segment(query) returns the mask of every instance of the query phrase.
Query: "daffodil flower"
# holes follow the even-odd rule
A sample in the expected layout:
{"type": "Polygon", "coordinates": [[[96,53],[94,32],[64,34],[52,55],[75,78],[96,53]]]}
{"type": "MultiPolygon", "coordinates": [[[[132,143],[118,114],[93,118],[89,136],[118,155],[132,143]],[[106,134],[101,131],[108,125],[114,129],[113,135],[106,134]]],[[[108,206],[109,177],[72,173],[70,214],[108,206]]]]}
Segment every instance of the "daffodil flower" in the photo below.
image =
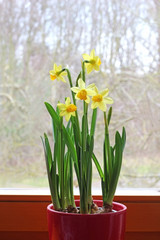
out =
{"type": "Polygon", "coordinates": [[[91,108],[94,109],[98,107],[103,111],[106,112],[107,108],[106,104],[107,105],[108,104],[112,104],[113,102],[113,100],[109,97],[107,97],[109,92],[109,89],[107,88],[100,92],[98,90],[96,86],[95,88],[95,94],[92,98],[92,101],[91,108]]]}
{"type": "Polygon", "coordinates": [[[85,82],[80,78],[78,81],[78,87],[72,87],[71,89],[75,94],[76,92],[75,98],[79,100],[84,100],[87,104],[91,101],[90,100],[89,96],[93,96],[95,93],[93,89],[95,86],[95,84],[91,84],[87,87],[85,87],[85,82]]]}
{"type": "Polygon", "coordinates": [[[62,66],[61,65],[57,66],[58,65],[54,64],[53,68],[54,69],[49,71],[51,80],[53,80],[57,79],[59,81],[66,82],[66,81],[63,76],[65,76],[68,74],[66,72],[62,71],[62,66]]]}
{"type": "Polygon", "coordinates": [[[94,70],[99,71],[101,62],[100,58],[97,56],[95,56],[95,50],[93,49],[90,54],[91,55],[85,54],[82,55],[84,60],[89,62],[87,63],[85,63],[85,64],[87,71],[88,74],[94,70]]]}
{"type": "Polygon", "coordinates": [[[76,105],[72,104],[71,105],[71,101],[69,97],[67,97],[65,103],[66,104],[60,103],[57,104],[57,105],[60,111],[60,116],[65,116],[66,121],[70,121],[69,120],[71,116],[75,116],[75,112],[77,109],[76,105]]]}

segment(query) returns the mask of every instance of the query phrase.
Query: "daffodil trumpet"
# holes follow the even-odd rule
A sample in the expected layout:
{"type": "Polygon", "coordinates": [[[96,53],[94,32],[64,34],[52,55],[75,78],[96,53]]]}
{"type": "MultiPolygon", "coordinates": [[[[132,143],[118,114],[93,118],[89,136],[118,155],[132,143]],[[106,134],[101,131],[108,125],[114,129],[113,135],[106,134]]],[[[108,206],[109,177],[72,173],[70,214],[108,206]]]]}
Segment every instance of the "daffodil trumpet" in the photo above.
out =
{"type": "Polygon", "coordinates": [[[125,128],[124,127],[121,134],[117,131],[115,135],[115,144],[111,147],[109,132],[109,126],[111,121],[112,111],[112,107],[110,107],[108,111],[108,105],[114,104],[112,99],[109,95],[109,89],[105,88],[100,91],[94,83],[87,85],[86,78],[86,71],[88,75],[93,71],[100,71],[101,59],[95,55],[95,50],[93,49],[90,54],[83,54],[82,68],[77,78],[75,86],[74,87],[69,69],[54,64],[50,73],[51,81],[56,79],[59,81],[66,82],[65,75],[68,78],[72,97],[72,100],[67,96],[64,101],[58,102],[56,110],[48,103],[44,103],[52,119],[54,147],[52,152],[47,135],[46,133],[42,139],[44,149],[48,178],[50,187],[51,195],[55,210],[76,213],[79,211],[75,207],[73,187],[73,166],[75,171],[77,179],[80,195],[80,208],[79,212],[83,214],[91,214],[98,210],[94,204],[92,197],[92,163],[93,161],[101,178],[101,182],[103,201],[103,207],[102,212],[107,212],[112,210],[112,203],[119,177],[122,161],[123,152],[126,140],[125,128]],[[102,110],[104,117],[104,130],[103,153],[103,169],[94,152],[94,144],[96,125],[97,114],[98,110],[102,110]],[[83,106],[82,118],[80,122],[79,120],[77,102],[79,101],[83,106]],[[90,115],[90,110],[92,113],[91,121],[87,121],[90,115]]]}

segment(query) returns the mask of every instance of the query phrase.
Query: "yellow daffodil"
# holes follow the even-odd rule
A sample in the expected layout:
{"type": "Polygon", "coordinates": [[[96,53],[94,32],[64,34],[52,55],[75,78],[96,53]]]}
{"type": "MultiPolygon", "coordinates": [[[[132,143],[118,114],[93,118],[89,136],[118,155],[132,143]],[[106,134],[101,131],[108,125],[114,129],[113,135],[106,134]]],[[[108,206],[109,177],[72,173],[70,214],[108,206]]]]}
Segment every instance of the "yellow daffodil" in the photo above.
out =
{"type": "Polygon", "coordinates": [[[70,121],[69,120],[71,116],[75,116],[75,112],[77,109],[77,107],[73,104],[71,104],[71,101],[69,97],[67,97],[65,103],[66,104],[60,103],[57,104],[57,105],[60,111],[60,116],[65,116],[66,121],[70,121]]]}
{"type": "Polygon", "coordinates": [[[54,64],[53,68],[54,69],[49,71],[51,80],[53,80],[57,79],[59,81],[66,82],[66,81],[63,76],[65,76],[68,74],[66,72],[62,71],[62,66],[61,65],[57,66],[58,65],[54,64]]]}
{"type": "Polygon", "coordinates": [[[90,54],[91,55],[85,54],[82,55],[84,60],[88,61],[88,63],[85,63],[85,64],[87,71],[88,74],[94,70],[99,71],[101,62],[100,58],[97,56],[95,56],[95,50],[93,49],[90,54]]]}
{"type": "Polygon", "coordinates": [[[93,89],[95,86],[95,84],[91,84],[87,87],[85,87],[85,82],[80,78],[78,81],[78,87],[72,87],[71,89],[75,94],[76,92],[75,98],[79,100],[83,100],[87,103],[91,102],[90,101],[90,100],[89,96],[93,96],[95,93],[93,89]]]}
{"type": "Polygon", "coordinates": [[[98,90],[96,86],[95,89],[95,94],[92,98],[92,101],[91,108],[94,109],[98,107],[103,111],[105,112],[107,110],[107,106],[105,105],[109,104],[112,104],[113,102],[113,100],[109,97],[107,97],[108,93],[109,93],[109,89],[107,88],[100,92],[98,90]]]}

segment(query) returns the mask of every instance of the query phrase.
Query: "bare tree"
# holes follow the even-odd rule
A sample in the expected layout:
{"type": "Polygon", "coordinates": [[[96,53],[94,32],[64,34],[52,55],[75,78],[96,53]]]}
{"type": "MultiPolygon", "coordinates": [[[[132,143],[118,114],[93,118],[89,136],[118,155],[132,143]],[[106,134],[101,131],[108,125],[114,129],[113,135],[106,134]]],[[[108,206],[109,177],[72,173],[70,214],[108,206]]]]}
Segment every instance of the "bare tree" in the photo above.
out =
{"type": "MultiPolygon", "coordinates": [[[[0,125],[1,141],[0,145],[1,149],[0,155],[1,171],[0,185],[9,184],[4,173],[11,171],[10,176],[16,172],[19,178],[23,177],[27,179],[29,175],[39,178],[44,176],[44,165],[42,148],[39,136],[46,130],[50,133],[50,120],[45,110],[43,102],[48,100],[55,106],[58,99],[64,101],[66,94],[70,94],[65,84],[50,81],[48,73],[54,62],[70,68],[74,82],[81,67],[80,59],[83,52],[89,53],[94,47],[102,62],[100,73],[92,74],[87,77],[88,82],[94,81],[98,87],[109,87],[111,96],[115,100],[114,107],[114,113],[111,128],[111,136],[117,128],[126,125],[128,139],[120,186],[136,186],[140,178],[142,186],[159,186],[159,178],[158,174],[159,160],[160,104],[160,84],[159,80],[160,66],[160,4],[159,0],[123,0],[119,1],[111,0],[88,0],[67,0],[63,1],[39,0],[25,1],[9,0],[0,2],[0,92],[0,125]]],[[[98,143],[103,131],[101,118],[98,118],[97,142],[95,148],[97,156],[101,159],[101,149],[98,143]]],[[[98,177],[95,172],[95,179],[98,177]]]]}

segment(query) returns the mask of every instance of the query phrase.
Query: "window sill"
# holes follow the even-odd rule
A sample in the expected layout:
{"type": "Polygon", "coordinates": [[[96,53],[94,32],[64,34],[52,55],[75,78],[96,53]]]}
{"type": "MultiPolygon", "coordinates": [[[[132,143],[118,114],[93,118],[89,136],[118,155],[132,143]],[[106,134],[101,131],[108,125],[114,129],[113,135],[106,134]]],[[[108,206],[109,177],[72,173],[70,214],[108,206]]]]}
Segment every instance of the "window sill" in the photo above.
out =
{"type": "MultiPolygon", "coordinates": [[[[0,195],[50,195],[50,193],[49,188],[0,188],[0,195]]],[[[120,195],[125,196],[125,195],[134,196],[138,195],[138,196],[142,195],[147,196],[151,195],[152,196],[160,196],[160,189],[158,188],[118,188],[116,192],[116,195],[120,195]]],[[[96,195],[101,195],[101,189],[99,188],[94,188],[93,190],[93,194],[96,195]]],[[[78,195],[78,189],[76,188],[73,190],[75,191],[75,195],[78,195]]]]}
{"type": "MultiPolygon", "coordinates": [[[[9,236],[16,235],[12,240],[25,239],[44,240],[41,236],[45,236],[44,239],[48,239],[47,232],[47,226],[46,207],[51,201],[49,189],[0,189],[0,239],[10,239],[9,236]],[[33,238],[31,237],[33,234],[33,238]]],[[[160,192],[156,189],[119,189],[116,194],[114,200],[122,203],[127,206],[126,233],[126,240],[137,239],[145,240],[149,239],[156,240],[160,239],[160,196],[160,192]],[[136,237],[141,235],[141,238],[136,237]]],[[[102,197],[98,193],[94,195],[94,199],[101,199],[102,197]]],[[[74,198],[80,198],[77,194],[74,198]]]]}
{"type": "MultiPolygon", "coordinates": [[[[29,201],[29,199],[32,201],[39,201],[40,199],[46,201],[50,201],[50,192],[48,188],[0,188],[0,201],[13,201],[17,199],[22,200],[29,201]]],[[[120,200],[124,201],[138,199],[145,199],[145,201],[150,200],[157,199],[159,202],[160,196],[160,189],[156,188],[122,188],[118,188],[116,192],[115,197],[115,201],[120,201],[120,200]]],[[[93,194],[95,198],[101,198],[101,190],[99,189],[93,189],[93,194]]],[[[77,189],[75,189],[75,196],[79,197],[78,196],[79,194],[77,189]]]]}

